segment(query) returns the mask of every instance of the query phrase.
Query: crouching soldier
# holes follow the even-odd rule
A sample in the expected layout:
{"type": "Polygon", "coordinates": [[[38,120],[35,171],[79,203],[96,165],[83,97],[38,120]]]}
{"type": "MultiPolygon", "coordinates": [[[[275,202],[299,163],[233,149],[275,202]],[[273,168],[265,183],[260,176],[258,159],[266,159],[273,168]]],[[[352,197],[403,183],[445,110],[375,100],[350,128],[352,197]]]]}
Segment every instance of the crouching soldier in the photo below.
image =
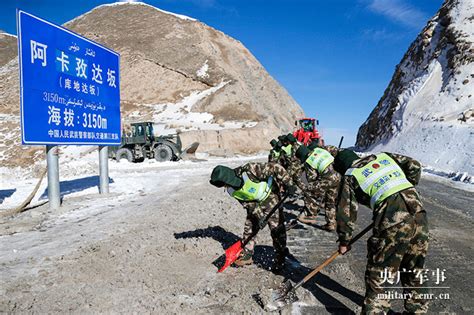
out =
{"type": "Polygon", "coordinates": [[[365,274],[366,290],[362,314],[378,314],[387,313],[390,308],[390,301],[378,298],[379,294],[384,292],[383,288],[386,281],[392,284],[398,271],[407,297],[405,301],[405,310],[410,314],[427,312],[427,303],[419,294],[426,293],[416,275],[422,274],[428,247],[428,228],[426,214],[419,196],[414,186],[418,184],[421,174],[421,166],[419,162],[408,157],[390,153],[381,153],[360,159],[348,155],[346,163],[348,169],[343,177],[340,200],[337,211],[337,230],[339,237],[339,251],[342,255],[349,249],[348,244],[351,239],[357,215],[357,202],[372,208],[374,224],[373,234],[368,240],[368,261],[365,274]]]}
{"type": "MultiPolygon", "coordinates": [[[[243,235],[243,239],[247,238],[255,229],[259,229],[265,217],[277,204],[280,201],[282,188],[286,187],[288,193],[293,194],[295,189],[292,185],[292,180],[284,168],[280,165],[276,163],[249,163],[233,169],[220,165],[216,166],[212,172],[210,183],[217,187],[225,187],[230,195],[239,201],[246,210],[247,214],[243,235]]],[[[284,226],[285,218],[281,207],[267,220],[276,254],[272,268],[273,272],[279,272],[284,268],[285,258],[288,253],[286,246],[286,230],[284,226]]],[[[237,266],[241,266],[248,265],[253,263],[253,258],[255,240],[251,240],[245,247],[240,256],[234,263],[237,266]]]]}
{"type": "Polygon", "coordinates": [[[322,228],[328,231],[334,231],[336,228],[336,201],[338,196],[341,177],[339,173],[334,170],[333,166],[334,158],[338,154],[338,149],[332,146],[322,147],[312,146],[312,150],[305,146],[300,146],[296,152],[296,156],[303,164],[304,169],[308,183],[303,193],[305,206],[305,213],[299,216],[298,220],[304,223],[316,224],[317,215],[321,209],[325,210],[326,223],[322,228]]]}

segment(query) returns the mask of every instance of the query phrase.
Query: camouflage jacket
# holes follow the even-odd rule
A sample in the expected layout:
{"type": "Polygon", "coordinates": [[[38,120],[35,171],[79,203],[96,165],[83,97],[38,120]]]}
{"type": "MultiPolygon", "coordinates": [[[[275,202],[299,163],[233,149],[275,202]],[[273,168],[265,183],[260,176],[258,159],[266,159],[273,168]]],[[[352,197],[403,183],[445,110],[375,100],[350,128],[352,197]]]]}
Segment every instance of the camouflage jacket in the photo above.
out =
{"type": "Polygon", "coordinates": [[[277,163],[282,164],[281,161],[283,159],[283,155],[285,154],[283,151],[277,152],[276,151],[272,149],[269,154],[268,158],[268,162],[271,163],[277,163]]]}
{"type": "MultiPolygon", "coordinates": [[[[275,163],[248,163],[234,169],[237,176],[242,177],[243,173],[247,173],[248,177],[252,180],[258,182],[264,181],[268,181],[269,177],[273,176],[272,192],[278,194],[279,194],[282,187],[287,187],[293,185],[293,182],[287,171],[279,164],[275,163]]],[[[253,207],[259,202],[251,201],[240,201],[246,207],[248,206],[253,207]]]]}
{"type": "MultiPolygon", "coordinates": [[[[373,210],[374,230],[382,231],[404,221],[410,216],[416,213],[423,211],[423,206],[419,196],[415,188],[409,188],[393,195],[386,199],[373,210]]],[[[357,217],[357,211],[358,203],[365,205],[369,207],[370,203],[370,196],[362,191],[355,177],[351,176],[344,176],[342,182],[340,197],[338,205],[336,218],[337,222],[337,230],[341,244],[347,244],[351,239],[357,217]]],[[[405,173],[406,177],[413,185],[417,185],[421,176],[421,164],[417,161],[411,158],[401,155],[391,153],[387,153],[390,157],[394,159],[405,173]]],[[[375,155],[371,155],[353,162],[352,167],[360,168],[375,159],[375,155]]]]}
{"type": "Polygon", "coordinates": [[[301,177],[302,172],[304,171],[304,167],[302,162],[296,157],[296,152],[302,144],[298,142],[294,142],[296,143],[292,144],[291,155],[289,156],[282,152],[283,160],[283,165],[293,180],[294,183],[302,190],[304,190],[306,186],[301,177]]]}
{"type": "MultiPolygon", "coordinates": [[[[319,174],[316,169],[312,168],[309,164],[303,163],[299,160],[302,167],[296,170],[300,173],[298,177],[301,181],[301,175],[304,170],[308,184],[307,190],[314,190],[313,186],[317,185],[318,181],[321,176],[329,176],[335,171],[331,164],[327,167],[323,174],[319,174]]],[[[331,155],[335,157],[340,150],[336,147],[332,146],[319,146],[323,149],[328,151],[331,155]]],[[[299,183],[297,183],[298,187],[300,187],[299,183]]]]}

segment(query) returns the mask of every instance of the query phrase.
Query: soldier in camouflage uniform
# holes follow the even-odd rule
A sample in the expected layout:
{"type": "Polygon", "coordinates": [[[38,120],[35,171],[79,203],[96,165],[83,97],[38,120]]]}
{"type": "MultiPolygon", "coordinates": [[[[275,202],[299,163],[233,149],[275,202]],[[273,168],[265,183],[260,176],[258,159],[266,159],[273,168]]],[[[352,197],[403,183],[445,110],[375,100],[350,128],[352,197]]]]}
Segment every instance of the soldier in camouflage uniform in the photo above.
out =
{"type": "Polygon", "coordinates": [[[303,192],[305,207],[305,213],[299,216],[298,220],[304,223],[315,224],[318,213],[321,209],[325,209],[326,224],[322,227],[328,231],[334,231],[336,227],[336,201],[338,196],[341,177],[339,173],[334,170],[333,165],[333,161],[339,150],[333,146],[312,146],[313,150],[311,150],[307,147],[301,145],[296,152],[296,156],[300,161],[303,166],[308,184],[303,192]]]}
{"type": "Polygon", "coordinates": [[[303,166],[299,159],[296,156],[296,152],[303,144],[297,141],[295,137],[290,133],[285,138],[287,142],[291,147],[291,150],[289,154],[287,154],[287,170],[290,175],[296,183],[301,183],[298,186],[300,189],[305,188],[301,182],[301,174],[303,166]]]}
{"type": "Polygon", "coordinates": [[[300,190],[304,191],[306,185],[302,179],[303,166],[300,160],[296,156],[296,152],[302,144],[296,140],[296,138],[290,133],[285,136],[281,136],[282,146],[282,156],[280,160],[280,164],[286,169],[295,184],[300,190]]]}
{"type": "Polygon", "coordinates": [[[348,168],[343,179],[340,199],[337,211],[337,230],[339,237],[339,251],[342,255],[349,249],[348,244],[351,239],[357,216],[357,203],[372,207],[374,223],[373,234],[368,240],[368,261],[365,274],[366,292],[362,314],[377,314],[386,313],[390,308],[390,300],[377,299],[377,295],[384,292],[384,275],[388,275],[392,283],[397,272],[401,272],[401,283],[405,288],[403,293],[412,293],[413,297],[405,299],[405,310],[409,313],[427,313],[427,301],[420,298],[419,294],[427,293],[416,277],[417,273],[423,270],[428,247],[428,227],[426,214],[419,196],[414,186],[418,184],[421,174],[421,166],[419,162],[408,157],[391,153],[381,153],[376,155],[371,155],[361,159],[353,158],[346,161],[348,168]]]}
{"type": "Polygon", "coordinates": [[[274,139],[269,143],[272,145],[272,151],[271,149],[269,154],[268,161],[268,162],[279,163],[282,157],[282,149],[281,151],[282,146],[281,142],[274,139]]]}
{"type": "MultiPolygon", "coordinates": [[[[280,165],[276,163],[249,163],[233,169],[220,165],[215,167],[212,173],[210,183],[218,187],[226,187],[229,194],[240,202],[246,210],[247,214],[243,235],[243,239],[247,238],[256,229],[260,228],[266,215],[274,208],[281,198],[281,192],[285,186],[289,194],[294,193],[295,188],[292,187],[292,180],[284,168],[280,165]]],[[[268,219],[268,224],[276,253],[272,270],[276,272],[281,271],[284,266],[285,258],[288,252],[286,245],[286,230],[284,226],[285,218],[281,207],[268,219]]],[[[240,256],[234,263],[237,266],[242,266],[254,263],[252,257],[254,252],[255,240],[251,240],[245,247],[240,256]]]]}

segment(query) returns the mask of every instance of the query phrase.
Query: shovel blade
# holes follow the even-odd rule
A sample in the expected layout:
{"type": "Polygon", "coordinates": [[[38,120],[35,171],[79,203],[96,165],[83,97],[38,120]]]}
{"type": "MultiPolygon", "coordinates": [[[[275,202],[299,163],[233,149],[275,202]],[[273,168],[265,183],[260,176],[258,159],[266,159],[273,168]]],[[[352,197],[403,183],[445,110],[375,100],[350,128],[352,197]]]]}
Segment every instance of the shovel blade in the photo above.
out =
{"type": "Polygon", "coordinates": [[[297,301],[298,299],[294,291],[294,287],[291,281],[287,279],[275,290],[272,291],[270,301],[266,305],[266,310],[273,311],[281,310],[292,303],[297,301]]]}
{"type": "Polygon", "coordinates": [[[224,265],[218,270],[218,274],[219,273],[223,271],[229,267],[232,263],[236,261],[243,249],[242,246],[242,242],[239,240],[228,248],[226,249],[225,254],[226,257],[224,265]]]}
{"type": "Polygon", "coordinates": [[[278,308],[281,308],[285,306],[294,302],[298,301],[298,297],[296,296],[295,289],[292,282],[291,281],[287,279],[282,283],[278,289],[272,293],[272,297],[273,303],[277,303],[280,307],[278,308]]]}

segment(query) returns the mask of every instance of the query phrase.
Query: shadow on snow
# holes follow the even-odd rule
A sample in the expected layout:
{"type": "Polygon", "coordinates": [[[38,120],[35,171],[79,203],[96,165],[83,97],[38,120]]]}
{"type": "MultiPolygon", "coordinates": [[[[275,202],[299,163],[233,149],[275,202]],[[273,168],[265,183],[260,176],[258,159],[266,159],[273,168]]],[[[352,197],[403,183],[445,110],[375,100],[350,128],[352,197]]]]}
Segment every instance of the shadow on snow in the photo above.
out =
{"type": "Polygon", "coordinates": [[[4,199],[5,199],[13,195],[13,194],[16,190],[16,188],[14,189],[10,189],[0,190],[0,204],[3,203],[4,199]]]}
{"type": "MultiPolygon", "coordinates": [[[[91,176],[72,180],[64,181],[60,181],[60,193],[61,197],[70,194],[88,189],[88,188],[97,187],[97,192],[99,192],[100,178],[101,177],[97,176],[91,176]]],[[[48,189],[47,187],[41,196],[40,195],[40,200],[48,198],[48,189]]],[[[109,178],[109,184],[114,182],[112,178],[109,178]]]]}

